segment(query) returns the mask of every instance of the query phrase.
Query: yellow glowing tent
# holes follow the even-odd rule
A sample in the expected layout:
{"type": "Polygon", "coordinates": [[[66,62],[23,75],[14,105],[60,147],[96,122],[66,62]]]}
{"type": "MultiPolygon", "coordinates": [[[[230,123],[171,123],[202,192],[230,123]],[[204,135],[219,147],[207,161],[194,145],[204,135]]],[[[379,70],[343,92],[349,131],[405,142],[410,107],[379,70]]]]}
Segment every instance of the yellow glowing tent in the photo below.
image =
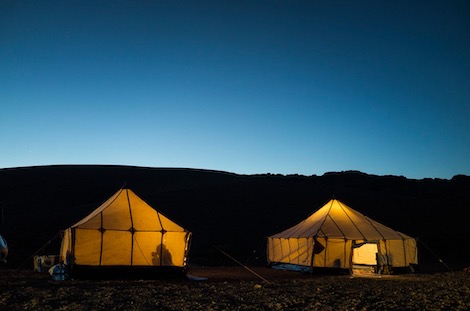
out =
{"type": "Polygon", "coordinates": [[[269,264],[282,263],[311,267],[352,269],[358,266],[381,267],[408,267],[417,263],[417,248],[415,239],[381,224],[363,215],[334,198],[302,222],[282,232],[268,237],[267,254],[269,264]]]}
{"type": "Polygon", "coordinates": [[[118,191],[104,203],[90,214],[71,227],[65,230],[61,247],[61,256],[65,259],[67,264],[73,267],[152,267],[158,266],[185,268],[191,233],[169,219],[154,209],[135,194],[132,190],[124,188],[118,191]]]}

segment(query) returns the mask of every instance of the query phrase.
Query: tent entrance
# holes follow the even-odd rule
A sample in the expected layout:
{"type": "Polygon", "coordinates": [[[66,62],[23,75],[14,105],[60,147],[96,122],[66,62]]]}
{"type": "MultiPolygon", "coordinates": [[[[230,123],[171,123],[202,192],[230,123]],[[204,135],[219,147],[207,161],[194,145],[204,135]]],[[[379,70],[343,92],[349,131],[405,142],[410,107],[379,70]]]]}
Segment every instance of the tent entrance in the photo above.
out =
{"type": "Polygon", "coordinates": [[[376,273],[377,269],[377,259],[378,247],[377,242],[363,242],[365,243],[353,244],[352,253],[352,274],[371,274],[376,273]]]}

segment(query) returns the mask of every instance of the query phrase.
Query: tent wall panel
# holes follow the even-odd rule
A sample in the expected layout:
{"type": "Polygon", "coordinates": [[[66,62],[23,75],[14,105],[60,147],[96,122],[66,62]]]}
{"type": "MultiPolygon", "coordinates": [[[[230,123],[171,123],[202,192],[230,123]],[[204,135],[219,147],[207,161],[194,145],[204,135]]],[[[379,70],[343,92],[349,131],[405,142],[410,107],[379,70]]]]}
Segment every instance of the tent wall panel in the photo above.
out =
{"type": "Polygon", "coordinates": [[[137,203],[132,203],[132,216],[133,226],[135,230],[150,231],[161,231],[162,229],[157,212],[155,210],[146,208],[143,202],[139,202],[137,199],[130,200],[137,203]]]}
{"type": "Polygon", "coordinates": [[[134,236],[133,257],[133,265],[150,266],[160,266],[160,261],[158,257],[158,248],[161,243],[162,233],[160,232],[135,232],[134,236]]]}
{"type": "Polygon", "coordinates": [[[417,240],[413,239],[405,239],[404,242],[405,251],[406,259],[406,263],[405,261],[406,266],[411,265],[417,265],[418,263],[417,240]]]}
{"type": "Polygon", "coordinates": [[[103,233],[103,241],[101,266],[126,265],[132,265],[131,256],[133,246],[132,241],[132,233],[128,231],[120,231],[108,230],[103,233]]]}
{"type": "Polygon", "coordinates": [[[101,213],[100,213],[92,217],[85,222],[76,227],[78,227],[82,229],[92,229],[99,230],[102,226],[102,217],[101,213]]]}
{"type": "Polygon", "coordinates": [[[326,239],[321,237],[317,237],[315,242],[322,246],[322,248],[316,251],[314,251],[313,260],[313,267],[327,267],[326,260],[327,250],[326,252],[327,241],[326,239]]]}
{"type": "Polygon", "coordinates": [[[298,239],[288,239],[289,245],[290,254],[288,255],[288,259],[290,262],[294,262],[297,264],[302,264],[306,263],[307,259],[307,239],[305,238],[302,238],[298,239]]]}
{"type": "Polygon", "coordinates": [[[415,240],[406,239],[408,240],[391,240],[385,241],[388,249],[388,256],[389,264],[396,267],[405,267],[411,264],[417,264],[416,248],[416,244],[415,240]]]}
{"type": "Polygon", "coordinates": [[[166,231],[176,231],[174,232],[180,231],[184,231],[184,229],[180,226],[161,214],[159,214],[159,218],[161,223],[163,227],[166,231]]]}
{"type": "Polygon", "coordinates": [[[346,266],[346,262],[349,262],[349,258],[346,258],[346,254],[344,252],[345,247],[345,243],[344,239],[327,239],[327,247],[325,248],[326,254],[326,259],[324,267],[337,268],[343,268],[346,266]]]}
{"type": "Polygon", "coordinates": [[[112,208],[107,208],[102,211],[103,223],[103,229],[122,230],[129,230],[132,226],[132,222],[131,213],[127,196],[119,196],[113,203],[112,208]]]}
{"type": "Polygon", "coordinates": [[[313,238],[287,239],[273,238],[268,240],[268,256],[271,256],[267,259],[271,262],[275,262],[290,263],[294,264],[310,266],[311,262],[313,247],[313,238]]]}
{"type": "Polygon", "coordinates": [[[71,254],[72,246],[72,236],[71,229],[65,229],[63,233],[61,244],[60,255],[61,260],[64,260],[65,264],[69,264],[69,254],[71,254]]]}
{"type": "Polygon", "coordinates": [[[74,236],[75,240],[73,242],[74,247],[73,251],[73,255],[75,259],[75,264],[82,265],[100,265],[101,249],[101,239],[102,235],[100,231],[96,230],[82,229],[75,229],[74,236]]]}
{"type": "Polygon", "coordinates": [[[170,266],[174,265],[179,266],[183,266],[185,263],[186,251],[185,246],[187,243],[187,236],[186,232],[166,232],[163,236],[163,242],[161,251],[162,255],[161,266],[170,266]]]}
{"type": "Polygon", "coordinates": [[[283,239],[279,238],[268,238],[267,253],[268,261],[271,262],[283,262],[284,255],[281,244],[283,239]]]}

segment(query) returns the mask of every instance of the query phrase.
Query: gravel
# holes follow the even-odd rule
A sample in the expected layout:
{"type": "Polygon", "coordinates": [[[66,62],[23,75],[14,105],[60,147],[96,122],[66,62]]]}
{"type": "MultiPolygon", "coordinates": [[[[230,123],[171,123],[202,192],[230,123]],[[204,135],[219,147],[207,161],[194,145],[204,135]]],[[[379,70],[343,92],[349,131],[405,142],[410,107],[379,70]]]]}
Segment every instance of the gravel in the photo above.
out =
{"type": "Polygon", "coordinates": [[[53,281],[48,275],[30,271],[0,270],[0,310],[127,310],[321,310],[470,310],[470,275],[462,272],[408,275],[396,275],[377,277],[353,277],[349,275],[312,275],[273,270],[266,268],[253,268],[270,282],[266,282],[242,268],[211,268],[197,267],[189,270],[190,274],[209,278],[202,281],[193,281],[184,279],[136,280],[81,280],[53,281]]]}

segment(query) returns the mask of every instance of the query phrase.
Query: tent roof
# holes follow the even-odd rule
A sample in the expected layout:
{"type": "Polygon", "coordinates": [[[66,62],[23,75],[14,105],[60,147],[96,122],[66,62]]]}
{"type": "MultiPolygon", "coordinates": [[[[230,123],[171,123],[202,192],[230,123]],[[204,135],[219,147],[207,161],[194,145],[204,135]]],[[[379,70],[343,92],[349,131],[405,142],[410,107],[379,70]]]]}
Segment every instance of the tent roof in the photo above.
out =
{"type": "Polygon", "coordinates": [[[338,200],[332,199],[326,204],[306,219],[298,224],[277,234],[271,236],[271,238],[299,238],[316,237],[348,239],[359,240],[377,240],[412,239],[409,236],[394,230],[375,221],[354,210],[338,200]]]}
{"type": "Polygon", "coordinates": [[[87,216],[72,226],[71,228],[127,231],[170,231],[177,232],[186,231],[185,229],[172,221],[157,211],[140,198],[131,189],[123,188],[118,191],[105,202],[87,216]]]}

